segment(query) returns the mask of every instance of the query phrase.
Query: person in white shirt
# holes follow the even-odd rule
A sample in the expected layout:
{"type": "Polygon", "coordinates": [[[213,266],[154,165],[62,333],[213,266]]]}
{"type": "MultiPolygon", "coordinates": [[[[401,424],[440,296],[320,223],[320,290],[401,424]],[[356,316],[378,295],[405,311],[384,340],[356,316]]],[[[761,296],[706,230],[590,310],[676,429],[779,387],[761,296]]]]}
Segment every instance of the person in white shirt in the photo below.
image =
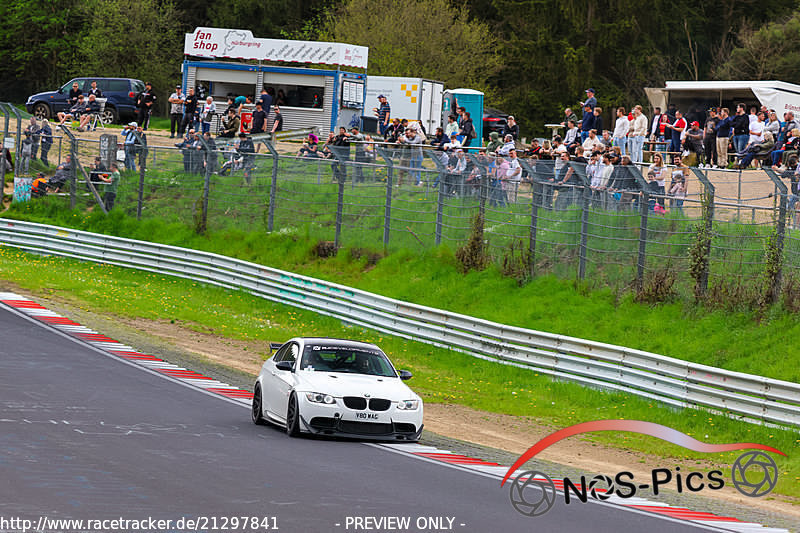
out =
{"type": "Polygon", "coordinates": [[[597,136],[595,130],[590,130],[589,134],[582,146],[585,153],[587,151],[592,152],[596,150],[602,150],[603,145],[601,141],[597,136]]]}
{"type": "Polygon", "coordinates": [[[621,154],[626,155],[627,134],[629,130],[629,121],[624,107],[618,107],[616,112],[617,117],[613,134],[613,146],[620,146],[621,154]]]}
{"type": "Polygon", "coordinates": [[[631,125],[632,129],[630,132],[630,153],[631,157],[634,162],[643,162],[643,147],[648,128],[648,122],[647,117],[643,114],[641,105],[635,105],[633,112],[634,119],[631,125]]]}
{"type": "Polygon", "coordinates": [[[765,117],[763,113],[759,112],[755,121],[750,121],[748,143],[744,151],[745,153],[749,147],[753,145],[762,143],[764,139],[763,135],[765,127],[765,122],[764,124],[765,117]]]}
{"type": "Polygon", "coordinates": [[[521,178],[522,170],[517,157],[516,149],[512,148],[509,152],[508,156],[506,159],[508,166],[503,184],[507,194],[506,195],[510,202],[516,202],[518,189],[521,178]]]}
{"type": "Polygon", "coordinates": [[[448,138],[452,138],[452,135],[458,135],[459,129],[458,123],[455,115],[448,115],[448,121],[445,127],[445,134],[448,138]]]}

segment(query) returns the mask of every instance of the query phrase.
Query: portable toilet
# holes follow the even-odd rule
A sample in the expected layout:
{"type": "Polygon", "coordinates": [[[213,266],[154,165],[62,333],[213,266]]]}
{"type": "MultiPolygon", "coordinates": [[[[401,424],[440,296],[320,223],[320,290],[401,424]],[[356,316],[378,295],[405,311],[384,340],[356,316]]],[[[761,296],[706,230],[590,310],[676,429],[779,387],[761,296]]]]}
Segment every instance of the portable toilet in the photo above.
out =
{"type": "Polygon", "coordinates": [[[483,135],[483,117],[484,93],[475,90],[462,88],[460,89],[449,89],[445,91],[443,95],[442,120],[443,125],[447,123],[447,117],[451,114],[457,115],[457,107],[463,107],[470,113],[477,136],[469,145],[476,147],[481,146],[483,135]]]}

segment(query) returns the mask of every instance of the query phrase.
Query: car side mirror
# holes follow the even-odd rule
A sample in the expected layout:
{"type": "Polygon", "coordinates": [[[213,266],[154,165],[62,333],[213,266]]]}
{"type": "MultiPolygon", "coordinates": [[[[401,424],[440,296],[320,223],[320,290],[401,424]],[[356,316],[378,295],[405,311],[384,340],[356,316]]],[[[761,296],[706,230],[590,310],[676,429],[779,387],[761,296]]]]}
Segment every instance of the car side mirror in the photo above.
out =
{"type": "Polygon", "coordinates": [[[400,370],[399,369],[398,374],[401,380],[408,380],[412,378],[413,374],[410,372],[406,370],[400,370]]]}
{"type": "Polygon", "coordinates": [[[293,371],[293,362],[289,361],[280,361],[275,365],[278,370],[289,371],[293,371]]]}

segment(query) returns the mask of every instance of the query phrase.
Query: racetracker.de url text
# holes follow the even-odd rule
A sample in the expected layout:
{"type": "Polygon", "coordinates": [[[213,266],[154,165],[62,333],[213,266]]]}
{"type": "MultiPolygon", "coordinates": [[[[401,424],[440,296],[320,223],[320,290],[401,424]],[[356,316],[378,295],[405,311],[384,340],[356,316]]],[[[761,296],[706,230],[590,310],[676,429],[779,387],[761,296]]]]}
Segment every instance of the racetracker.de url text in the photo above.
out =
{"type": "Polygon", "coordinates": [[[270,531],[279,530],[277,519],[271,516],[212,516],[184,517],[177,519],[158,519],[151,517],[139,519],[120,518],[100,519],[77,519],[53,518],[42,516],[34,519],[0,516],[0,531],[47,533],[51,531],[68,532],[153,532],[234,531],[270,531]]]}

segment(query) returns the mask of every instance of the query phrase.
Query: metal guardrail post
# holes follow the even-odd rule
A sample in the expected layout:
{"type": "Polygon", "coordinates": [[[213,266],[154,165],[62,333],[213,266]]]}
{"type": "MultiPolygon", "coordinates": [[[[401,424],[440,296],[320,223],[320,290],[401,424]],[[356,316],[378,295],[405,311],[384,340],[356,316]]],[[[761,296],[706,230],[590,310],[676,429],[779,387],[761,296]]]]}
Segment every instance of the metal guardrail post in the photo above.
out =
{"type": "MultiPolygon", "coordinates": [[[[714,215],[714,209],[715,187],[708,177],[708,171],[701,172],[698,168],[694,167],[690,169],[703,185],[704,189],[703,207],[702,211],[704,219],[703,223],[708,234],[712,235],[714,215]]],[[[710,261],[707,261],[705,270],[701,274],[699,280],[699,293],[705,294],[708,287],[710,261]]],[[[741,186],[741,169],[739,172],[739,180],[741,186]]],[[[739,207],[737,207],[737,220],[739,217],[739,207]]],[[[740,206],[740,200],[736,205],[740,206]]]]}
{"type": "Polygon", "coordinates": [[[264,144],[269,151],[273,159],[270,192],[269,198],[268,215],[267,231],[272,232],[274,228],[274,217],[276,206],[276,201],[279,157],[277,152],[272,142],[265,142],[264,144]]]}
{"type": "Polygon", "coordinates": [[[777,264],[772,266],[776,269],[771,277],[772,284],[771,289],[772,302],[778,301],[780,295],[782,283],[782,272],[784,252],[787,208],[787,197],[788,189],[777,174],[770,168],[763,168],[764,171],[773,182],[778,196],[778,218],[776,228],[776,237],[774,253],[778,259],[777,264]]]}
{"type": "Polygon", "coordinates": [[[393,177],[393,162],[391,157],[391,153],[384,148],[376,145],[376,151],[384,160],[386,164],[387,175],[386,188],[386,195],[384,213],[384,226],[383,241],[384,247],[388,246],[390,240],[391,218],[392,199],[393,177]]]}

